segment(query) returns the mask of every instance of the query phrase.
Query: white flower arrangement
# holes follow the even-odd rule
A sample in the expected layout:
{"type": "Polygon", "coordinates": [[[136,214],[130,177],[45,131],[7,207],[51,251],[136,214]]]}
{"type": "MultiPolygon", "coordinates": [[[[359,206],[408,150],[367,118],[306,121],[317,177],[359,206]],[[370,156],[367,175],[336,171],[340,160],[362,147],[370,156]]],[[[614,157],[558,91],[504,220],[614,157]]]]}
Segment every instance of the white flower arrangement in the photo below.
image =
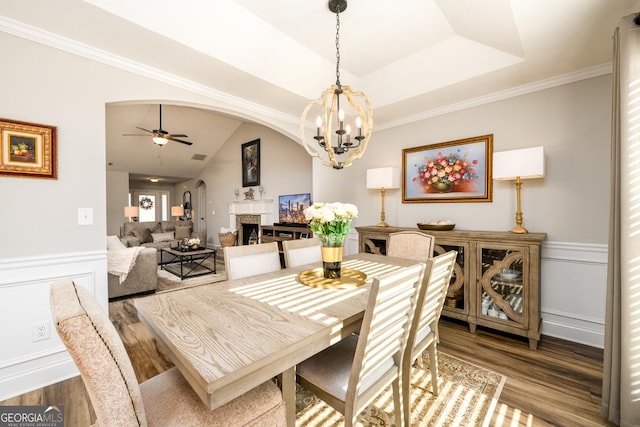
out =
{"type": "Polygon", "coordinates": [[[187,243],[189,246],[200,245],[200,239],[198,238],[190,238],[187,242],[187,243]]]}
{"type": "Polygon", "coordinates": [[[315,234],[324,235],[338,235],[345,236],[349,233],[351,220],[357,217],[358,213],[358,209],[355,205],[346,203],[335,202],[333,203],[315,203],[304,210],[305,218],[309,222],[310,227],[315,234]]]}

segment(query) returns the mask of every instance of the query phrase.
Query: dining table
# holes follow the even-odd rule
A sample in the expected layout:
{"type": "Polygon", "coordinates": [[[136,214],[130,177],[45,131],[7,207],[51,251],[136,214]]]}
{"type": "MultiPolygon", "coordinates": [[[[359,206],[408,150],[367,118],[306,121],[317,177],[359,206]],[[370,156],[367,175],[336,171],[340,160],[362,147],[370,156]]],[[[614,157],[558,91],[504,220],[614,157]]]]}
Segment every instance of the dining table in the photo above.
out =
{"type": "Polygon", "coordinates": [[[344,256],[342,267],[366,275],[363,285],[331,287],[321,280],[316,283],[303,282],[300,278],[311,271],[321,271],[322,263],[283,269],[254,276],[163,292],[133,300],[138,316],[205,404],[212,410],[234,399],[270,379],[279,378],[285,404],[287,426],[295,426],[296,365],[359,329],[367,303],[371,283],[376,276],[415,264],[415,261],[366,253],[344,256]]]}

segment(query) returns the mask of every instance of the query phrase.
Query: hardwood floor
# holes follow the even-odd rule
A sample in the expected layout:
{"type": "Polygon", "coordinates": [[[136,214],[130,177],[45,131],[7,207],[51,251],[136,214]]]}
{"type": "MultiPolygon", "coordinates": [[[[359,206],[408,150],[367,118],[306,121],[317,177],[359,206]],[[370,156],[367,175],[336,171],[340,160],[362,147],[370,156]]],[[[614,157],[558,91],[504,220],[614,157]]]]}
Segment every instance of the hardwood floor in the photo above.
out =
{"type": "MultiPolygon", "coordinates": [[[[491,426],[613,426],[600,418],[600,400],[602,373],[602,350],[545,336],[541,340],[537,351],[529,350],[528,342],[518,337],[513,337],[478,328],[477,334],[470,334],[466,324],[442,318],[440,325],[441,351],[498,372],[508,377],[492,420],[491,426]]],[[[131,298],[109,303],[110,317],[121,337],[130,356],[139,383],[169,368],[173,365],[138,319],[131,298]]],[[[87,426],[95,423],[95,416],[80,376],[1,402],[0,405],[64,405],[66,426],[87,426]]]]}

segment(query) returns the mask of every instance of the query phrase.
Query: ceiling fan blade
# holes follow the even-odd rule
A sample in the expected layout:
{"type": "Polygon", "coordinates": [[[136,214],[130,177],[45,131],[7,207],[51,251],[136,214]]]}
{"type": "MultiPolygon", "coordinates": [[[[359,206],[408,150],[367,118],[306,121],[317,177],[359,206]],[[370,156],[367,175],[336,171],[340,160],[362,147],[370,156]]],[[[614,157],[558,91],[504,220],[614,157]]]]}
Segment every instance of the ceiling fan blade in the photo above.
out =
{"type": "Polygon", "coordinates": [[[178,139],[171,137],[170,137],[167,139],[174,141],[184,144],[188,145],[192,145],[194,143],[178,139]]]}
{"type": "Polygon", "coordinates": [[[188,137],[187,135],[183,134],[170,134],[171,137],[188,137]]]}
{"type": "Polygon", "coordinates": [[[153,134],[153,132],[147,129],[139,127],[135,127],[138,129],[142,130],[151,134],[152,132],[153,134]]]}

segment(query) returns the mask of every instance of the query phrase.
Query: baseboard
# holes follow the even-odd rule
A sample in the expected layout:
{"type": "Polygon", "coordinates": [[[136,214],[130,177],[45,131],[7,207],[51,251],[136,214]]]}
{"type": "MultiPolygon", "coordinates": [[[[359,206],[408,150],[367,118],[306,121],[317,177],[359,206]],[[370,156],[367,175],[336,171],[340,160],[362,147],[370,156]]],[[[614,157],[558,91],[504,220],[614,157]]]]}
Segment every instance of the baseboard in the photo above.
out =
{"type": "MultiPolygon", "coordinates": [[[[79,375],[78,369],[66,350],[61,351],[56,353],[34,358],[17,364],[3,367],[0,370],[0,401],[24,394],[34,390],[72,378],[79,375]]],[[[47,401],[42,403],[47,406],[47,401]]]]}

